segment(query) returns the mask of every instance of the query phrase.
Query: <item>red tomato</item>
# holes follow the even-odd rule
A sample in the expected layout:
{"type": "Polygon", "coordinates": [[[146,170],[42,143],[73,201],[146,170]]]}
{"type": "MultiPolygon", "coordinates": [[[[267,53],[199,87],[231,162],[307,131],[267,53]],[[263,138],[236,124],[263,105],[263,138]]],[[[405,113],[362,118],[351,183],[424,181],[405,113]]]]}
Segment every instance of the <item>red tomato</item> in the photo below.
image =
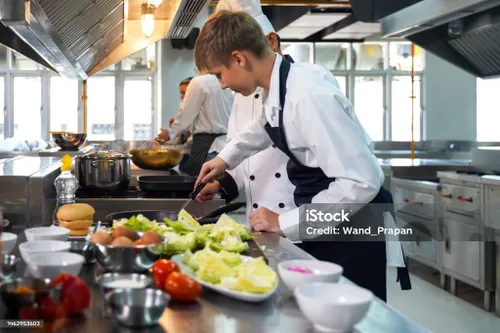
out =
{"type": "Polygon", "coordinates": [[[45,320],[50,321],[56,318],[56,312],[58,304],[57,304],[53,298],[49,296],[46,296],[38,302],[38,311],[42,318],[39,318],[45,320]]]}
{"type": "Polygon", "coordinates": [[[22,320],[29,320],[40,319],[40,316],[37,308],[33,307],[22,307],[19,311],[19,318],[22,320]]]}
{"type": "Polygon", "coordinates": [[[167,278],[165,282],[165,290],[171,295],[172,299],[179,301],[188,302],[193,301],[201,295],[202,289],[201,285],[197,281],[190,277],[186,275],[179,272],[172,272],[167,278]]]}
{"type": "Polygon", "coordinates": [[[64,309],[66,314],[69,315],[77,314],[82,312],[89,307],[91,299],[90,289],[84,281],[78,277],[70,275],[66,273],[62,273],[55,280],[51,281],[51,286],[55,286],[59,284],[63,284],[61,292],[61,303],[64,304],[64,309]]]}
{"type": "Polygon", "coordinates": [[[163,289],[167,278],[172,272],[180,272],[178,265],[174,261],[162,259],[155,262],[152,267],[151,270],[155,284],[159,289],[163,289]]]}

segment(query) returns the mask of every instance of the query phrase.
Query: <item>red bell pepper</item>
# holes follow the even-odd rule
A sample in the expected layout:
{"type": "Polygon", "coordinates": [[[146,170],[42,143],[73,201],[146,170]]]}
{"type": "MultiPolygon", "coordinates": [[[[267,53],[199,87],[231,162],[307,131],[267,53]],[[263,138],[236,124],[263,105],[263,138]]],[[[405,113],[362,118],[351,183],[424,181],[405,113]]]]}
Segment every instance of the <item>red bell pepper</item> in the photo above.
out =
{"type": "Polygon", "coordinates": [[[84,281],[78,277],[70,275],[66,273],[61,273],[55,280],[51,281],[50,286],[54,287],[62,283],[61,296],[60,304],[61,302],[64,306],[65,314],[70,315],[77,314],[82,312],[89,307],[91,298],[90,289],[84,281]]]}

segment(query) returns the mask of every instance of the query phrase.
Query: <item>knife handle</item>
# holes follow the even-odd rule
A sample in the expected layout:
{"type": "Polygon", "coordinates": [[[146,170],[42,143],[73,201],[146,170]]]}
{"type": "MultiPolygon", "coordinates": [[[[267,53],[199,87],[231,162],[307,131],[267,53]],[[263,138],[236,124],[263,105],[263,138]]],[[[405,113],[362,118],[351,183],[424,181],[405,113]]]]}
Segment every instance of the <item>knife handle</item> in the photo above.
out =
{"type": "Polygon", "coordinates": [[[194,191],[189,194],[189,198],[192,200],[194,200],[196,197],[206,185],[206,183],[200,183],[196,188],[194,191]]]}

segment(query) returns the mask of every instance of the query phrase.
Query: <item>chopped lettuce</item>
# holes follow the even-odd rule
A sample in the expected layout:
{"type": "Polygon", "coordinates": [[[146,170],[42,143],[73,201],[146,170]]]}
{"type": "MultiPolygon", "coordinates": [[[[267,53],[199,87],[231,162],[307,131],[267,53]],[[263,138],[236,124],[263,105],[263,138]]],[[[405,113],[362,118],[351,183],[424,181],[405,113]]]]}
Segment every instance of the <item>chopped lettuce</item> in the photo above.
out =
{"type": "Polygon", "coordinates": [[[222,214],[213,228],[213,231],[218,231],[216,230],[227,228],[234,229],[238,234],[240,238],[244,241],[249,240],[253,238],[250,232],[250,229],[245,225],[241,224],[237,222],[226,214],[222,214]]]}
{"type": "Polygon", "coordinates": [[[178,233],[182,235],[190,233],[195,231],[201,227],[201,225],[188,213],[184,209],[180,211],[177,221],[173,221],[167,218],[164,219],[166,225],[167,225],[174,229],[178,233]]]}
{"type": "Polygon", "coordinates": [[[213,228],[214,224],[206,224],[197,229],[195,233],[197,241],[197,243],[200,248],[204,248],[208,242],[212,241],[211,240],[209,236],[213,228]]]}
{"type": "Polygon", "coordinates": [[[165,256],[174,256],[172,255],[183,253],[188,250],[194,250],[196,247],[196,238],[194,233],[191,233],[183,235],[179,235],[174,232],[170,232],[163,235],[167,239],[167,243],[164,246],[162,253],[165,256]]]}
{"type": "Polygon", "coordinates": [[[216,251],[220,251],[224,250],[230,252],[243,252],[249,248],[247,243],[242,241],[237,231],[229,226],[227,226],[218,229],[217,231],[214,227],[214,231],[209,235],[215,242],[210,244],[211,248],[216,251]]]}
{"type": "Polygon", "coordinates": [[[188,250],[184,255],[182,261],[192,268],[198,278],[207,282],[234,290],[251,293],[265,293],[275,288],[278,282],[277,274],[270,268],[266,264],[262,257],[249,260],[244,262],[239,253],[231,253],[224,251],[218,253],[211,250],[208,247],[193,254],[188,250]]]}
{"type": "Polygon", "coordinates": [[[262,257],[258,257],[260,258],[254,259],[247,263],[242,263],[235,268],[236,273],[234,277],[221,277],[221,286],[223,286],[234,290],[252,293],[264,293],[268,292],[274,288],[278,282],[277,274],[269,268],[265,263],[262,257]]]}
{"type": "Polygon", "coordinates": [[[162,234],[172,229],[162,224],[157,223],[156,221],[152,221],[148,219],[141,214],[127,219],[115,220],[111,229],[112,230],[118,226],[122,226],[126,227],[131,230],[136,232],[140,232],[153,231],[159,234],[162,234]]]}
{"type": "Polygon", "coordinates": [[[217,284],[221,281],[221,278],[234,276],[235,270],[226,264],[220,257],[214,256],[208,256],[202,263],[199,268],[196,272],[196,276],[201,279],[210,283],[217,284]]]}

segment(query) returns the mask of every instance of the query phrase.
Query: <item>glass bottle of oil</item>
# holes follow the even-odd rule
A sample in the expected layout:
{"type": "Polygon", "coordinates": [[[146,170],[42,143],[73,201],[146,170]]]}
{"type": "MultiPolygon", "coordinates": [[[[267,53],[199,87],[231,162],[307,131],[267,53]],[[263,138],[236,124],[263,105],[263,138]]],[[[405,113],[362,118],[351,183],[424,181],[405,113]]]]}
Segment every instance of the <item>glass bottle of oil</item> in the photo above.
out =
{"type": "Polygon", "coordinates": [[[57,193],[57,201],[55,209],[53,215],[53,225],[59,226],[59,222],[57,218],[57,213],[60,207],[67,204],[71,204],[76,202],[75,194],[78,187],[78,181],[71,171],[72,171],[71,162],[72,164],[72,159],[70,155],[65,155],[62,159],[61,174],[55,179],[54,183],[57,193]]]}

